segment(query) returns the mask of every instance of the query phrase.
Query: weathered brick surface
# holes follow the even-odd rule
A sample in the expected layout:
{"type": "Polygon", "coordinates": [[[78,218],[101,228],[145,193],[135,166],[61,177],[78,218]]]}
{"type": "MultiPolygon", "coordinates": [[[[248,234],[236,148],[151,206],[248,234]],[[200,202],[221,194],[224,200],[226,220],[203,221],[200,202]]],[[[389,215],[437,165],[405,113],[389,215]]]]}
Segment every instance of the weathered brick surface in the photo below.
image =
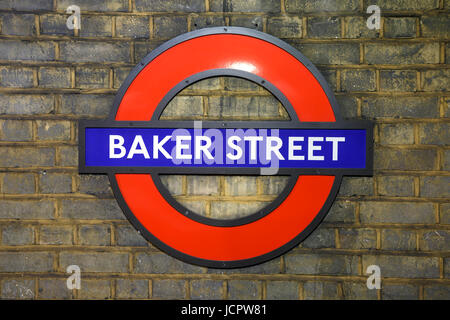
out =
{"type": "Polygon", "coordinates": [[[326,300],[334,300],[339,299],[339,291],[337,283],[333,282],[311,281],[307,281],[303,283],[303,293],[305,300],[311,300],[315,299],[326,300]]]}
{"type": "Polygon", "coordinates": [[[261,299],[261,292],[262,290],[260,281],[242,280],[229,280],[228,283],[228,298],[234,300],[252,300],[261,299]]]}
{"type": "Polygon", "coordinates": [[[31,280],[25,279],[6,279],[1,282],[1,299],[32,299],[36,297],[35,288],[35,281],[30,279],[31,280]]]}
{"type": "Polygon", "coordinates": [[[417,286],[404,284],[390,284],[382,286],[382,300],[419,300],[419,290],[417,286]]]}
{"type": "Polygon", "coordinates": [[[266,288],[267,291],[266,298],[273,300],[277,299],[288,300],[297,300],[299,291],[299,284],[294,281],[271,281],[267,283],[266,288]]]}
{"type": "MultiPolygon", "coordinates": [[[[5,0],[0,2],[0,271],[0,297],[6,299],[445,299],[450,299],[449,228],[450,224],[449,183],[450,157],[448,120],[450,116],[449,75],[450,51],[448,23],[450,4],[447,0],[308,1],[298,0],[77,0],[5,0]],[[82,118],[103,119],[108,117],[116,92],[137,63],[164,41],[186,32],[212,26],[238,26],[266,32],[288,42],[316,65],[336,95],[343,118],[355,120],[365,118],[375,121],[374,177],[344,177],[337,197],[323,223],[300,245],[287,254],[260,265],[232,270],[204,268],[182,262],[161,252],[143,238],[125,217],[113,195],[107,175],[78,175],[77,121],[82,118]],[[365,269],[372,264],[381,266],[382,290],[367,290],[365,269]],[[80,266],[82,274],[81,290],[68,290],[66,267],[73,264],[80,266]],[[81,30],[68,30],[66,8],[73,3],[81,7],[81,30]],[[382,21],[380,30],[367,28],[367,6],[371,4],[380,5],[382,21]]],[[[262,209],[280,194],[287,184],[289,178],[280,176],[238,177],[240,176],[161,176],[163,183],[176,200],[189,210],[211,218],[224,219],[248,215],[262,209]]],[[[266,91],[254,83],[241,79],[226,77],[206,79],[189,87],[174,98],[163,112],[161,120],[289,120],[286,110],[266,91]]]]}

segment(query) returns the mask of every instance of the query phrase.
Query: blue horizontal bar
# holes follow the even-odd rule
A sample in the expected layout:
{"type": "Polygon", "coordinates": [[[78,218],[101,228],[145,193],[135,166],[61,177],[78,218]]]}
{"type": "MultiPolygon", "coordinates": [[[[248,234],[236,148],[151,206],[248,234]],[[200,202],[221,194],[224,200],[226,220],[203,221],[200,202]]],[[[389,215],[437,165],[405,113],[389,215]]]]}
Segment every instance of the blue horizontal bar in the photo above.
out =
{"type": "Polygon", "coordinates": [[[85,167],[202,167],[233,168],[268,167],[291,168],[321,168],[364,169],[366,165],[366,131],[362,129],[192,129],[156,128],[114,128],[85,128],[85,167]],[[243,155],[236,160],[231,159],[239,156],[239,147],[243,155]],[[210,141],[211,148],[206,147],[210,141]]]}

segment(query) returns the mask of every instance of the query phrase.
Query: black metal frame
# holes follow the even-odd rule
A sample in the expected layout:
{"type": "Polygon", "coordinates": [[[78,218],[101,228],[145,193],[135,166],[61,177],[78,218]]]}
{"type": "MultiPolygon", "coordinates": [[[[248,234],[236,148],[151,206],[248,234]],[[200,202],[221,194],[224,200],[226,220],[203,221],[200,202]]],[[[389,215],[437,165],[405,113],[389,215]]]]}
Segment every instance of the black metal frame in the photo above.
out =
{"type": "Polygon", "coordinates": [[[108,119],[104,121],[79,121],[79,173],[107,173],[115,196],[124,213],[133,225],[144,237],[162,250],[179,259],[191,263],[209,267],[222,268],[230,268],[248,266],[266,261],[287,251],[305,239],[319,224],[325,216],[334,201],[344,175],[361,176],[371,176],[373,169],[373,123],[369,121],[344,121],[341,116],[338,104],[331,90],[323,77],[314,65],[296,49],[279,39],[264,33],[250,29],[235,27],[218,27],[198,30],[184,34],[166,42],[146,56],[130,73],[120,88],[115,98],[112,110],[108,119]],[[325,169],[309,168],[301,169],[279,168],[277,175],[290,175],[289,182],[282,192],[271,204],[251,215],[241,218],[226,220],[208,218],[192,212],[176,201],[161,181],[159,174],[253,175],[261,175],[261,168],[255,168],[179,167],[150,168],[144,167],[85,167],[85,129],[89,127],[182,128],[195,128],[195,121],[171,121],[159,120],[162,112],[169,102],[184,88],[198,81],[216,76],[230,76],[242,78],[261,85],[275,96],[286,109],[290,117],[290,121],[202,121],[202,128],[268,128],[279,129],[283,128],[302,129],[362,129],[366,131],[366,169],[325,169]],[[114,120],[121,101],[129,86],[142,69],[162,52],[182,42],[198,37],[225,33],[249,36],[269,42],[288,52],[303,64],[318,80],[329,100],[337,122],[300,122],[296,113],[288,100],[277,87],[261,77],[244,71],[224,69],[210,70],[196,74],[182,81],[168,92],[158,105],[150,121],[118,121],[114,120]],[[219,227],[229,227],[251,223],[265,216],[277,208],[290,193],[299,175],[303,174],[318,175],[335,175],[335,180],[327,200],[311,224],[296,237],[278,249],[264,255],[250,259],[233,261],[215,261],[196,258],[171,248],[152,235],[134,216],[122,196],[114,173],[149,173],[162,195],[177,211],[198,222],[219,227]]]}

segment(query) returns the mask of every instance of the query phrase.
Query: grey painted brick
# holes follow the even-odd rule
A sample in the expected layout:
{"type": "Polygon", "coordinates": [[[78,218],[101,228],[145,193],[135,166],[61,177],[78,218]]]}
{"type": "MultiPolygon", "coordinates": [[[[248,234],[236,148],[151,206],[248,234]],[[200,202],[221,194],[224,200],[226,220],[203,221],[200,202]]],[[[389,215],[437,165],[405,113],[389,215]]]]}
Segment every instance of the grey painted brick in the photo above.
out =
{"type": "Polygon", "coordinates": [[[116,244],[120,246],[148,246],[147,242],[143,237],[135,228],[130,225],[118,225],[115,230],[116,240],[116,244]]]}
{"type": "Polygon", "coordinates": [[[388,38],[393,38],[414,37],[416,34],[416,17],[399,17],[401,18],[394,17],[384,18],[384,36],[388,38]]]}
{"type": "Polygon", "coordinates": [[[39,42],[24,40],[0,40],[0,60],[20,60],[43,61],[51,61],[55,59],[55,48],[53,43],[48,41],[46,42],[39,42]]]}
{"type": "Polygon", "coordinates": [[[363,270],[367,270],[368,265],[378,265],[380,268],[382,277],[415,278],[439,278],[439,258],[435,257],[422,257],[410,256],[388,255],[374,255],[376,256],[363,255],[362,261],[363,265],[363,270]]]}
{"type": "Polygon", "coordinates": [[[442,162],[443,162],[443,169],[446,170],[450,170],[450,149],[448,150],[444,150],[442,162]]]}
{"type": "Polygon", "coordinates": [[[43,193],[68,193],[72,192],[72,178],[70,174],[50,173],[40,174],[40,191],[43,193]]]}
{"type": "Polygon", "coordinates": [[[307,300],[317,299],[324,300],[335,300],[339,299],[339,292],[337,283],[333,282],[315,281],[306,281],[303,285],[303,291],[304,299],[307,300]]]}
{"type": "Polygon", "coordinates": [[[242,202],[218,201],[211,201],[211,217],[218,219],[233,219],[246,216],[255,213],[269,204],[268,202],[260,202],[256,201],[242,202]]]}
{"type": "Polygon", "coordinates": [[[421,25],[422,35],[425,37],[433,37],[447,38],[450,36],[450,32],[448,26],[449,14],[437,14],[439,15],[421,16],[421,25]]]}
{"type": "Polygon", "coordinates": [[[207,204],[206,201],[193,201],[182,199],[176,199],[177,201],[187,209],[190,210],[195,213],[203,216],[207,216],[207,207],[206,209],[207,204]]]}
{"type": "Polygon", "coordinates": [[[180,119],[190,119],[200,117],[203,115],[203,106],[202,97],[196,96],[177,96],[171,100],[162,113],[160,119],[163,119],[172,117],[176,117],[180,119]]]}
{"type": "Polygon", "coordinates": [[[100,16],[98,15],[92,16],[81,14],[81,27],[79,32],[81,37],[108,37],[112,36],[112,18],[109,16],[100,16]]]}
{"type": "Polygon", "coordinates": [[[68,299],[72,298],[72,290],[69,290],[67,287],[66,279],[39,279],[38,295],[40,299],[68,299]]]}
{"type": "Polygon", "coordinates": [[[240,15],[234,15],[230,17],[230,25],[233,26],[244,27],[261,31],[263,30],[263,20],[262,16],[257,15],[249,17],[250,16],[244,15],[246,16],[240,15]]]}
{"type": "Polygon", "coordinates": [[[0,9],[14,10],[19,11],[45,11],[52,10],[53,8],[53,0],[3,0],[0,4],[0,9]]]}
{"type": "MultiPolygon", "coordinates": [[[[87,11],[101,11],[99,12],[108,11],[115,11],[124,12],[128,11],[128,0],[98,0],[94,1],[86,0],[77,0],[76,4],[79,6],[82,12],[87,11]]],[[[56,5],[57,10],[64,10],[73,3],[71,0],[57,0],[56,5]]]]}
{"type": "Polygon", "coordinates": [[[294,281],[268,281],[266,287],[266,298],[270,300],[298,300],[298,283],[294,281]]]}
{"type": "Polygon", "coordinates": [[[21,68],[12,67],[0,68],[0,86],[4,87],[25,88],[30,88],[34,86],[34,80],[33,69],[29,68],[19,67],[21,68]]]}
{"type": "Polygon", "coordinates": [[[450,285],[446,284],[434,284],[432,285],[428,285],[424,287],[424,299],[429,300],[449,300],[450,298],[450,285]]]}
{"type": "Polygon", "coordinates": [[[423,79],[422,86],[424,91],[449,91],[449,85],[450,69],[442,69],[440,70],[427,70],[423,72],[423,79]]]}
{"type": "Polygon", "coordinates": [[[450,198],[450,191],[449,187],[450,183],[450,176],[427,176],[423,177],[420,177],[420,197],[431,197],[450,198]]]}
{"type": "Polygon", "coordinates": [[[442,251],[442,252],[450,250],[450,232],[445,230],[431,230],[427,231],[423,231],[421,236],[419,245],[421,250],[429,251],[428,250],[442,251]]]}
{"type": "Polygon", "coordinates": [[[39,244],[58,245],[73,245],[73,233],[72,226],[58,225],[42,225],[40,228],[40,235],[39,244]]]}
{"type": "Polygon", "coordinates": [[[2,290],[1,291],[1,299],[32,299],[36,297],[35,288],[35,280],[29,279],[6,279],[2,281],[1,286],[2,290]]]}
{"type": "Polygon", "coordinates": [[[228,195],[238,196],[253,195],[257,193],[257,176],[250,177],[238,176],[225,176],[225,194],[228,195]]]}
{"type": "Polygon", "coordinates": [[[389,124],[383,124],[379,125],[379,129],[380,143],[384,145],[407,144],[414,144],[414,128],[412,124],[406,123],[391,123],[389,124]]]}
{"type": "Polygon", "coordinates": [[[76,87],[87,89],[105,88],[109,88],[109,69],[105,68],[80,67],[79,67],[75,71],[75,79],[76,87]]]}
{"type": "Polygon", "coordinates": [[[353,229],[339,229],[339,235],[341,248],[346,249],[375,249],[377,244],[377,234],[375,230],[371,229],[364,228],[360,228],[356,229],[352,228],[353,229]]]}
{"type": "Polygon", "coordinates": [[[417,79],[415,71],[403,70],[381,70],[380,73],[380,89],[383,91],[406,91],[408,92],[415,91],[417,87],[416,83],[417,79]]]}
{"type": "Polygon", "coordinates": [[[260,281],[242,280],[230,280],[227,282],[228,288],[228,299],[233,300],[252,300],[261,299],[262,289],[260,281]]]}
{"type": "Polygon", "coordinates": [[[286,11],[294,13],[300,12],[309,13],[325,12],[348,11],[357,11],[359,7],[359,1],[355,0],[343,1],[339,1],[319,0],[315,1],[293,0],[286,0],[286,11]]]}
{"type": "Polygon", "coordinates": [[[224,85],[224,90],[227,91],[236,91],[257,92],[266,89],[264,89],[256,83],[249,81],[245,79],[241,79],[236,77],[223,77],[224,85]]]}
{"type": "Polygon", "coordinates": [[[343,282],[342,287],[343,294],[343,298],[347,300],[377,300],[377,290],[375,289],[368,289],[366,283],[347,282],[343,282]]]}
{"type": "Polygon", "coordinates": [[[116,19],[116,35],[120,37],[143,38],[149,38],[149,21],[148,17],[142,16],[125,16],[121,17],[119,15],[116,19]]]}
{"type": "Polygon", "coordinates": [[[187,195],[213,195],[218,194],[219,190],[219,176],[208,176],[202,175],[198,176],[194,175],[188,175],[187,178],[187,195]]]}
{"type": "Polygon", "coordinates": [[[20,115],[27,114],[25,115],[42,114],[48,114],[53,112],[54,108],[54,97],[51,95],[42,94],[44,95],[22,95],[20,94],[12,95],[0,94],[0,114],[12,114],[20,115]]]}
{"type": "Polygon", "coordinates": [[[358,275],[358,256],[341,255],[321,254],[294,253],[294,254],[285,255],[286,273],[299,274],[308,274],[315,275],[313,274],[334,275],[358,275]]]}
{"type": "Polygon", "coordinates": [[[91,280],[83,279],[82,285],[79,293],[81,299],[93,299],[97,300],[110,299],[111,297],[111,285],[110,281],[106,280],[91,280]]]}
{"type": "Polygon", "coordinates": [[[115,199],[100,199],[96,200],[62,200],[61,205],[61,217],[69,219],[79,219],[102,220],[124,220],[125,218],[115,199]]]}
{"type": "Polygon", "coordinates": [[[321,228],[319,227],[310,234],[301,244],[302,247],[307,248],[335,248],[335,233],[334,229],[328,228],[321,228]]]}
{"type": "Polygon", "coordinates": [[[109,180],[107,175],[88,175],[84,174],[79,176],[80,183],[79,186],[79,191],[82,193],[96,195],[112,195],[112,189],[111,191],[109,180]]]}
{"type": "Polygon", "coordinates": [[[225,1],[219,0],[210,0],[210,10],[216,12],[256,12],[275,13],[280,12],[280,1],[264,0],[250,0],[246,1],[232,0],[225,1]]]}
{"type": "Polygon", "coordinates": [[[62,146],[57,149],[59,149],[60,159],[60,165],[63,166],[78,166],[78,149],[77,147],[69,146],[62,146]]]}
{"type": "Polygon", "coordinates": [[[341,20],[336,17],[310,17],[307,21],[307,36],[310,38],[336,38],[340,37],[341,31],[341,20]]]}
{"type": "Polygon", "coordinates": [[[375,91],[376,87],[375,72],[372,70],[343,70],[341,73],[341,90],[349,92],[354,91],[375,91]]]}
{"type": "Polygon", "coordinates": [[[35,25],[35,19],[33,14],[18,14],[9,13],[1,15],[2,25],[1,33],[7,35],[26,36],[31,36],[36,34],[35,25]]]}
{"type": "Polygon", "coordinates": [[[55,162],[55,152],[54,148],[48,147],[39,148],[35,147],[25,147],[21,148],[13,147],[3,147],[0,151],[0,167],[42,167],[53,166],[55,162]]]}
{"type": "Polygon", "coordinates": [[[71,132],[70,134],[71,128],[71,123],[68,121],[41,120],[40,120],[36,120],[37,132],[37,136],[38,140],[42,140],[53,141],[58,140],[62,141],[66,140],[70,140],[71,132]]]}
{"type": "Polygon", "coordinates": [[[333,91],[337,91],[337,77],[336,70],[330,69],[318,68],[320,72],[325,79],[328,85],[331,89],[333,91]]]}
{"type": "Polygon", "coordinates": [[[70,73],[70,69],[62,67],[63,68],[44,67],[40,67],[38,75],[38,82],[40,87],[51,88],[70,88],[71,86],[70,73]]]}
{"type": "Polygon", "coordinates": [[[127,68],[123,67],[125,68],[114,68],[114,76],[113,80],[114,84],[114,88],[120,88],[120,87],[125,80],[127,76],[128,76],[132,69],[131,68],[127,68]]]}
{"type": "Polygon", "coordinates": [[[387,250],[416,250],[416,233],[410,230],[388,229],[383,229],[381,233],[381,248],[387,250]]]}
{"type": "Polygon", "coordinates": [[[148,54],[157,47],[163,43],[163,41],[159,40],[152,40],[154,41],[137,42],[137,40],[134,44],[134,57],[135,61],[140,61],[148,54]]]}
{"type": "Polygon", "coordinates": [[[357,114],[358,103],[356,98],[351,96],[341,95],[335,97],[340,107],[340,109],[342,116],[346,119],[354,119],[358,117],[357,114]]]}
{"type": "Polygon", "coordinates": [[[54,219],[54,214],[55,210],[53,201],[45,200],[22,201],[10,200],[0,200],[0,219],[21,219],[25,220],[46,219],[54,219]]]}
{"type": "Polygon", "coordinates": [[[353,202],[347,201],[335,201],[332,205],[328,213],[325,218],[324,222],[335,223],[354,223],[356,218],[355,217],[355,206],[353,202]]]}
{"type": "Polygon", "coordinates": [[[152,297],[158,299],[186,299],[186,285],[184,280],[159,279],[152,281],[152,297]]]}
{"type": "Polygon", "coordinates": [[[230,77],[212,77],[214,78],[209,78],[201,80],[193,84],[192,84],[185,89],[190,90],[196,91],[197,90],[217,90],[222,89],[221,79],[225,79],[224,80],[226,84],[226,80],[232,78],[230,77]]]}
{"type": "Polygon", "coordinates": [[[205,11],[205,2],[202,0],[173,0],[169,1],[165,0],[135,0],[135,9],[140,12],[200,12],[205,11]]]}
{"type": "Polygon", "coordinates": [[[362,223],[389,223],[412,224],[433,224],[435,221],[433,204],[429,203],[419,203],[395,202],[365,201],[360,203],[360,218],[362,223]]]}
{"type": "Polygon", "coordinates": [[[84,225],[79,227],[79,240],[81,245],[105,246],[111,244],[111,228],[109,225],[105,225],[84,225]]]}
{"type": "Polygon", "coordinates": [[[374,157],[374,168],[377,169],[400,170],[433,170],[437,164],[437,155],[435,150],[427,149],[399,149],[377,148],[376,147],[374,157]]]}
{"type": "Polygon", "coordinates": [[[282,16],[280,17],[270,17],[267,22],[267,31],[268,33],[280,38],[302,38],[302,18],[295,16],[282,16]]]}
{"type": "MultiPolygon", "coordinates": [[[[182,180],[183,180],[181,175],[160,175],[161,181],[166,188],[170,191],[171,195],[179,195],[183,194],[183,187],[182,180]]],[[[192,182],[192,186],[190,186],[194,188],[197,187],[194,182],[192,182]]],[[[199,182],[203,182],[199,176],[199,182]]]]}
{"type": "Polygon", "coordinates": [[[208,98],[209,108],[208,116],[212,117],[227,118],[279,118],[279,102],[274,97],[270,96],[242,97],[228,96],[219,97],[213,96],[208,98]]]}
{"type": "Polygon", "coordinates": [[[440,212],[440,222],[444,224],[450,224],[450,205],[449,203],[445,203],[441,205],[440,212]]]}
{"type": "Polygon", "coordinates": [[[15,246],[20,245],[28,245],[33,244],[34,240],[34,231],[32,227],[16,224],[10,224],[3,227],[2,230],[2,243],[5,245],[11,245],[15,246]]]}
{"type": "MultiPolygon", "coordinates": [[[[69,16],[65,14],[46,14],[40,16],[40,33],[44,35],[64,35],[69,36],[74,34],[74,30],[67,28],[66,22],[69,16]]],[[[83,29],[84,27],[82,24],[81,26],[83,29]]]]}
{"type": "Polygon", "coordinates": [[[67,62],[98,62],[102,63],[113,62],[124,62],[122,63],[130,62],[130,48],[129,43],[125,42],[108,43],[106,42],[79,41],[60,42],[60,60],[67,62]]]}
{"type": "Polygon", "coordinates": [[[0,272],[49,272],[53,271],[53,254],[48,252],[0,252],[0,272]]]}
{"type": "Polygon", "coordinates": [[[128,253],[110,252],[86,252],[82,253],[72,252],[61,252],[59,256],[60,266],[61,269],[66,270],[67,266],[72,265],[78,265],[82,272],[128,272],[129,264],[129,257],[128,253]]]}
{"type": "Polygon", "coordinates": [[[6,173],[3,178],[3,187],[2,192],[8,194],[32,194],[36,192],[35,185],[35,179],[34,174],[28,173],[6,173]]]}
{"type": "Polygon", "coordinates": [[[377,5],[386,10],[397,10],[401,11],[420,10],[426,10],[435,9],[439,8],[439,0],[377,0],[377,5]]]}
{"type": "Polygon", "coordinates": [[[365,177],[351,177],[353,178],[344,177],[339,191],[339,196],[354,196],[369,195],[373,195],[374,191],[373,188],[373,178],[365,177]]]}
{"type": "Polygon", "coordinates": [[[444,270],[445,276],[446,278],[450,278],[450,258],[444,258],[444,270]]]}
{"type": "Polygon", "coordinates": [[[182,262],[163,253],[154,253],[152,254],[140,253],[136,255],[135,268],[135,273],[153,273],[157,274],[164,273],[204,273],[204,268],[196,266],[182,262]]]}
{"type": "Polygon", "coordinates": [[[154,38],[167,39],[172,38],[183,33],[187,32],[188,28],[187,24],[187,20],[185,16],[158,16],[154,18],[154,38]]]}
{"type": "Polygon", "coordinates": [[[62,96],[61,113],[66,114],[84,115],[91,116],[103,116],[105,117],[109,115],[110,108],[112,108],[112,104],[114,97],[113,95],[82,94],[68,94],[62,96]]]}
{"type": "Polygon", "coordinates": [[[3,141],[32,141],[32,122],[24,120],[0,120],[0,139],[3,141]]]}
{"type": "Polygon", "coordinates": [[[368,64],[390,64],[394,65],[399,64],[428,64],[439,63],[439,43],[430,43],[406,43],[400,44],[382,43],[369,43],[365,44],[365,59],[368,64]]]}
{"type": "Polygon", "coordinates": [[[348,17],[344,17],[344,33],[346,38],[378,38],[380,34],[380,31],[376,29],[371,29],[367,28],[367,18],[359,16],[350,16],[348,17]]]}
{"type": "Polygon", "coordinates": [[[211,299],[222,299],[224,293],[223,286],[223,282],[219,280],[200,279],[198,280],[194,280],[190,281],[190,299],[210,300],[211,299]]]}
{"type": "Polygon", "coordinates": [[[195,15],[191,16],[191,30],[195,30],[208,27],[221,26],[222,26],[226,25],[225,18],[224,16],[210,16],[198,15],[195,15]]]}
{"type": "Polygon", "coordinates": [[[383,284],[381,290],[381,296],[383,300],[419,300],[419,289],[416,285],[404,284],[383,284]]]}
{"type": "Polygon", "coordinates": [[[288,183],[290,177],[286,176],[262,176],[257,178],[259,179],[259,180],[262,185],[262,190],[263,194],[270,195],[277,195],[281,193],[284,189],[288,183]]]}
{"type": "Polygon", "coordinates": [[[120,299],[143,299],[148,298],[149,294],[149,287],[148,280],[142,280],[118,279],[116,282],[116,297],[120,299]]]}
{"type": "Polygon", "coordinates": [[[349,43],[341,42],[339,43],[306,43],[302,44],[290,43],[295,47],[309,59],[312,63],[317,64],[358,64],[360,60],[359,53],[359,48],[358,44],[354,43],[349,43]]]}

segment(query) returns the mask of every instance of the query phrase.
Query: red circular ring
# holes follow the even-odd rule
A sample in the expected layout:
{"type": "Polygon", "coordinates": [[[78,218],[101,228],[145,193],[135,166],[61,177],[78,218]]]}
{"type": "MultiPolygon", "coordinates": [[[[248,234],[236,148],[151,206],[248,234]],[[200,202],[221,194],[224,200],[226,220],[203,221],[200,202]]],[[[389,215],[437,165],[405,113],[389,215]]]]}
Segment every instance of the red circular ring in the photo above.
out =
{"type": "MultiPolygon", "coordinates": [[[[146,65],[129,86],[121,101],[115,117],[117,121],[149,121],[158,104],[168,91],[185,79],[197,73],[213,69],[238,69],[253,73],[275,85],[291,103],[300,121],[328,122],[335,121],[334,111],[323,88],[307,67],[285,50],[267,41],[246,35],[232,34],[212,34],[193,38],[176,44],[160,54],[146,65]]],[[[153,236],[167,246],[182,254],[199,260],[220,261],[226,262],[253,259],[274,251],[291,241],[310,225],[324,205],[331,191],[336,176],[300,176],[291,192],[280,206],[271,213],[256,221],[244,225],[232,227],[220,227],[207,225],[191,220],[171,207],[159,192],[149,174],[116,174],[115,178],[121,194],[126,204],[140,224],[153,236]]]]}

